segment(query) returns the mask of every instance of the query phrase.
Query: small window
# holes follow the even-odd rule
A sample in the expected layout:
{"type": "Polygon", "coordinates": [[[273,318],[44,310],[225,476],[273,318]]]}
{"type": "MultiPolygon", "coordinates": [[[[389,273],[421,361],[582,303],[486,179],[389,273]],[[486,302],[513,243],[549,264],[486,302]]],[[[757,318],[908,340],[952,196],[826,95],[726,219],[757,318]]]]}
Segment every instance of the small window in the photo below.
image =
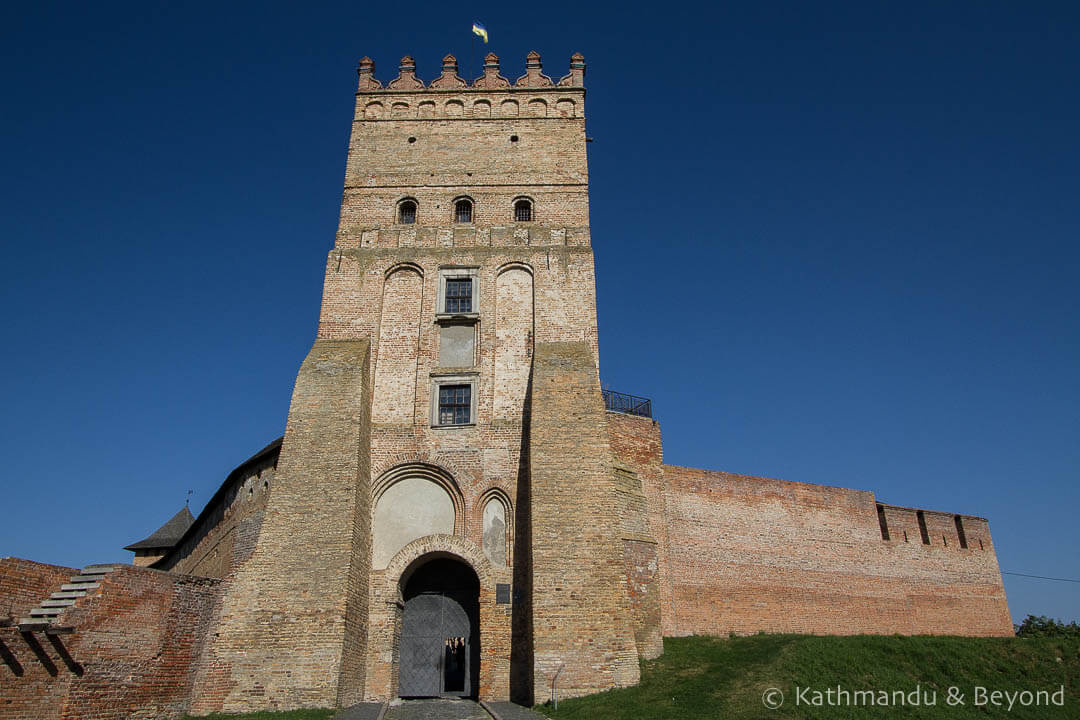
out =
{"type": "Polygon", "coordinates": [[[412,200],[406,200],[399,203],[398,216],[398,222],[401,224],[413,224],[416,222],[417,210],[417,203],[412,200]]]}
{"type": "Polygon", "coordinates": [[[472,313],[472,278],[464,278],[447,278],[445,282],[445,300],[444,307],[446,313],[472,313]]]}
{"type": "Polygon", "coordinates": [[[517,222],[532,222],[532,202],[526,199],[520,199],[514,202],[514,220],[517,222]]]}
{"type": "Polygon", "coordinates": [[[471,423],[471,385],[463,384],[461,385],[445,385],[439,386],[438,412],[438,425],[462,425],[471,423]]]}
{"type": "Polygon", "coordinates": [[[455,222],[460,223],[472,223],[473,205],[469,199],[460,199],[455,202],[454,211],[455,222]]]}

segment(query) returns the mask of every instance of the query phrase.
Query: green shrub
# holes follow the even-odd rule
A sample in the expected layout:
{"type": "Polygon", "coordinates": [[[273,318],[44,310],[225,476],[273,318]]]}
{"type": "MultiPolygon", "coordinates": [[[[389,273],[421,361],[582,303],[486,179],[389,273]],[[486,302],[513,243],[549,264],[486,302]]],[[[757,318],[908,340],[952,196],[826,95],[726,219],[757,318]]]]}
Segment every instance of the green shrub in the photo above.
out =
{"type": "Polygon", "coordinates": [[[1016,636],[1021,637],[1080,638],[1080,626],[1074,621],[1068,624],[1045,616],[1028,615],[1016,628],[1016,636]]]}

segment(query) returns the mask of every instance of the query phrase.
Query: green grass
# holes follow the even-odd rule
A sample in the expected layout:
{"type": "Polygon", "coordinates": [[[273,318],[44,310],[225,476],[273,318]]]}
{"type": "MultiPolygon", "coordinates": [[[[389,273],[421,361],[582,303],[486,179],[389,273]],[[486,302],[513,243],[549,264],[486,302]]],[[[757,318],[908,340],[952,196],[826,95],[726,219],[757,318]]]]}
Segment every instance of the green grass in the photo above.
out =
{"type": "Polygon", "coordinates": [[[200,717],[186,716],[182,720],[329,720],[336,711],[329,709],[305,709],[292,711],[276,712],[266,711],[238,714],[215,714],[200,717]]]}
{"type": "Polygon", "coordinates": [[[666,638],[663,657],[643,663],[641,685],[559,702],[557,712],[548,704],[534,708],[552,718],[591,720],[722,718],[726,720],[831,720],[868,719],[985,720],[989,718],[1015,718],[1035,720],[1075,720],[1080,717],[1080,639],[919,637],[883,636],[828,637],[785,635],[761,635],[731,638],[666,638]],[[812,706],[796,703],[796,686],[824,691],[839,686],[847,690],[913,691],[919,685],[925,693],[936,692],[936,706],[812,706]],[[993,707],[973,705],[975,686],[1009,692],[1045,690],[1056,691],[1063,685],[1064,706],[993,707]],[[766,709],[761,697],[768,688],[780,688],[785,699],[780,709],[766,709]],[[955,686],[964,694],[964,704],[951,706],[946,703],[948,687],[955,686]]]}

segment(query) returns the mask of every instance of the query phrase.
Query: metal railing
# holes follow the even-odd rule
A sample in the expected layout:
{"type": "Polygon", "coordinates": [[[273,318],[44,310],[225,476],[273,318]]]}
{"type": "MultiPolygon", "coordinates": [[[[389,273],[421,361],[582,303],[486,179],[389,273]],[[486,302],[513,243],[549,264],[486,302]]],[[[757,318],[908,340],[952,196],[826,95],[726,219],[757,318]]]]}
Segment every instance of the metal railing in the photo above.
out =
{"type": "Polygon", "coordinates": [[[651,399],[649,399],[616,392],[611,390],[602,390],[606,410],[616,412],[650,418],[652,417],[651,399]]]}

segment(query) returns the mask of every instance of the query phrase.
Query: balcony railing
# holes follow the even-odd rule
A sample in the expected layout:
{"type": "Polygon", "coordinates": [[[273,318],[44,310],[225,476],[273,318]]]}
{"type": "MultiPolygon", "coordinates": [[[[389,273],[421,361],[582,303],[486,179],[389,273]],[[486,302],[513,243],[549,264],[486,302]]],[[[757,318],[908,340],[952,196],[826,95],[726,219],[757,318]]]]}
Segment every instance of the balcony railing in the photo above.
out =
{"type": "Polygon", "coordinates": [[[610,411],[650,418],[652,417],[651,400],[610,390],[602,390],[606,409],[610,411]]]}

